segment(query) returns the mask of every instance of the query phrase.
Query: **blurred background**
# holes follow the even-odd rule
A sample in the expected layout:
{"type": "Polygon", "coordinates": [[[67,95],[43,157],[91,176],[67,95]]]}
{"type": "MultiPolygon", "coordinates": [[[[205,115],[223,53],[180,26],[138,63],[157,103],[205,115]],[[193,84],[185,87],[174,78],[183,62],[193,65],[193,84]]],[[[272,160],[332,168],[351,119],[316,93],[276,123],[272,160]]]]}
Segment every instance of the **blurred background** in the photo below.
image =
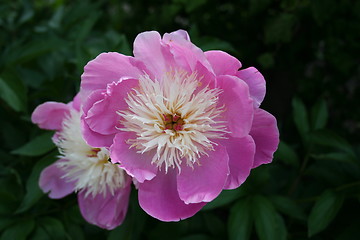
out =
{"type": "Polygon", "coordinates": [[[181,0],[77,1],[56,0],[42,1],[0,0],[0,7],[0,141],[0,240],[45,239],[108,239],[169,239],[192,240],[219,239],[255,239],[266,240],[297,239],[358,239],[360,232],[360,97],[360,1],[342,0],[221,0],[181,0]],[[162,34],[179,29],[187,29],[193,42],[204,50],[221,49],[240,59],[244,67],[255,66],[264,75],[267,82],[267,94],[262,107],[276,116],[281,136],[281,142],[272,164],[262,166],[252,171],[246,183],[236,190],[226,191],[192,218],[176,223],[164,223],[146,215],[138,205],[136,191],[132,191],[131,202],[125,222],[113,231],[106,231],[87,223],[81,217],[74,194],[59,200],[51,200],[38,188],[38,177],[42,169],[56,160],[58,153],[50,139],[52,133],[40,130],[30,122],[31,113],[37,105],[47,101],[69,102],[79,89],[80,78],[85,64],[102,52],[114,51],[132,55],[132,41],[138,33],[148,30],[157,30],[162,34]]]}

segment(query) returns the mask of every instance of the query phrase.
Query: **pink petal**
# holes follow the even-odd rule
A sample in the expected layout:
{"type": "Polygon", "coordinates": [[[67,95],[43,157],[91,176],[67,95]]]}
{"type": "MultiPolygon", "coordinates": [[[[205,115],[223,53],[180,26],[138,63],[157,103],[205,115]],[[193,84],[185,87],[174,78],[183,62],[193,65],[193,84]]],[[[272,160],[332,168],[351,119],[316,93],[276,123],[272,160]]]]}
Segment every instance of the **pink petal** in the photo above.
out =
{"type": "Polygon", "coordinates": [[[72,102],[70,103],[71,107],[72,108],[79,112],[81,109],[81,102],[80,93],[77,93],[72,102]]]}
{"type": "Polygon", "coordinates": [[[182,30],[179,30],[172,32],[169,34],[177,35],[183,38],[188,41],[190,41],[190,37],[188,33],[186,32],[188,31],[182,30]]]}
{"type": "Polygon", "coordinates": [[[276,151],[279,143],[279,132],[277,126],[277,122],[274,116],[264,110],[260,109],[256,109],[254,115],[253,125],[250,134],[254,140],[256,145],[256,150],[253,167],[254,168],[262,164],[266,164],[272,162],[274,152],[276,151]]]}
{"type": "Polygon", "coordinates": [[[235,138],[229,137],[221,141],[221,144],[225,146],[229,157],[229,163],[230,173],[225,184],[224,189],[234,189],[240,186],[246,179],[249,175],[253,165],[254,161],[255,149],[255,145],[254,141],[251,136],[247,136],[242,138],[235,138]]]}
{"type": "Polygon", "coordinates": [[[229,157],[224,146],[219,145],[215,147],[215,151],[208,151],[209,156],[204,155],[199,159],[200,165],[194,165],[193,168],[185,165],[184,163],[181,169],[181,173],[177,177],[178,187],[177,187],[180,197],[186,204],[193,203],[205,202],[209,202],[216,198],[220,194],[227,179],[229,172],[229,167],[228,165],[229,157]]]}
{"type": "Polygon", "coordinates": [[[158,169],[156,165],[151,163],[152,158],[155,153],[146,152],[142,154],[137,152],[136,148],[130,148],[130,145],[125,142],[130,139],[134,139],[136,137],[132,133],[120,132],[115,136],[113,145],[110,148],[110,156],[113,163],[120,163],[121,168],[122,168],[131,176],[141,183],[145,181],[145,180],[149,180],[153,179],[156,175],[158,169]]]}
{"type": "Polygon", "coordinates": [[[202,63],[198,62],[197,62],[195,67],[193,71],[197,73],[197,79],[199,82],[199,87],[195,92],[195,93],[204,87],[214,88],[216,84],[216,77],[214,73],[208,70],[202,63]]]}
{"type": "Polygon", "coordinates": [[[219,98],[220,105],[225,105],[225,111],[223,115],[226,119],[231,136],[240,138],[247,136],[251,128],[253,117],[253,112],[254,112],[252,99],[250,98],[249,91],[247,84],[236,77],[226,75],[222,75],[217,78],[218,87],[220,87],[223,91],[219,98]]]}
{"type": "Polygon", "coordinates": [[[236,74],[241,67],[241,64],[239,60],[225,52],[221,51],[208,51],[204,53],[207,59],[210,63],[214,71],[214,72],[217,76],[222,75],[236,75],[236,74]]]}
{"type": "Polygon", "coordinates": [[[265,96],[266,90],[266,84],[265,80],[263,76],[257,69],[253,67],[250,67],[245,69],[238,72],[237,76],[248,84],[251,97],[253,98],[255,107],[259,107],[265,96]]]}
{"type": "Polygon", "coordinates": [[[135,58],[143,62],[146,66],[149,71],[159,80],[160,80],[164,73],[170,70],[170,66],[173,66],[173,58],[167,47],[164,46],[161,41],[161,37],[159,33],[155,31],[145,32],[141,33],[135,38],[134,43],[134,50],[133,50],[135,58]]]}
{"type": "Polygon", "coordinates": [[[98,226],[105,229],[110,230],[114,229],[122,223],[125,217],[127,212],[130,193],[131,187],[131,182],[132,181],[128,180],[125,187],[119,189],[115,191],[114,196],[108,191],[106,195],[100,194],[93,197],[91,194],[85,197],[85,191],[81,191],[78,195],[78,201],[80,210],[83,217],[90,223],[98,226]]]}
{"type": "Polygon", "coordinates": [[[202,50],[192,43],[182,35],[177,32],[172,33],[168,33],[164,34],[163,39],[164,44],[168,46],[170,51],[174,57],[175,62],[177,67],[187,71],[190,73],[196,71],[196,67],[199,61],[208,71],[214,73],[211,66],[202,50]]]}
{"type": "Polygon", "coordinates": [[[101,101],[103,101],[104,96],[103,92],[105,91],[100,89],[95,91],[84,101],[83,108],[83,113],[81,117],[81,124],[83,137],[87,144],[93,147],[108,147],[112,144],[115,133],[113,134],[107,135],[101,134],[92,130],[86,120],[88,112],[93,106],[95,104],[101,101]]]}
{"type": "Polygon", "coordinates": [[[192,216],[202,208],[206,203],[185,204],[179,197],[177,190],[176,173],[176,169],[169,169],[167,173],[163,171],[159,172],[156,177],[149,181],[139,184],[139,192],[138,196],[140,205],[143,209],[146,212],[153,217],[158,219],[162,221],[178,221],[192,216]]]}
{"type": "Polygon", "coordinates": [[[51,198],[56,199],[62,198],[70,194],[74,191],[74,182],[68,181],[64,178],[63,177],[66,173],[60,168],[56,165],[62,161],[68,161],[65,159],[59,159],[58,161],[50,165],[43,170],[40,175],[39,181],[39,185],[42,190],[45,194],[49,192],[48,196],[51,198]]]}
{"type": "Polygon", "coordinates": [[[122,79],[119,81],[108,84],[107,90],[103,95],[103,99],[98,101],[94,103],[90,109],[84,113],[84,120],[88,125],[91,130],[100,134],[105,135],[109,135],[117,133],[120,130],[116,129],[120,126],[120,118],[121,118],[117,112],[128,108],[128,105],[125,100],[132,89],[138,86],[138,79],[122,79]]]}
{"type": "Polygon", "coordinates": [[[40,128],[50,130],[61,130],[62,126],[62,123],[65,117],[69,114],[70,110],[69,106],[63,103],[53,102],[46,102],[42,104],[36,107],[36,108],[32,114],[31,119],[33,123],[38,125],[40,128]]]}
{"type": "Polygon", "coordinates": [[[143,75],[142,69],[139,69],[138,64],[134,58],[117,53],[113,52],[103,53],[99,55],[93,60],[88,63],[84,68],[84,72],[81,77],[81,94],[82,98],[87,97],[92,91],[100,89],[106,89],[108,83],[117,82],[120,78],[124,77],[137,78],[141,75],[143,75]]]}

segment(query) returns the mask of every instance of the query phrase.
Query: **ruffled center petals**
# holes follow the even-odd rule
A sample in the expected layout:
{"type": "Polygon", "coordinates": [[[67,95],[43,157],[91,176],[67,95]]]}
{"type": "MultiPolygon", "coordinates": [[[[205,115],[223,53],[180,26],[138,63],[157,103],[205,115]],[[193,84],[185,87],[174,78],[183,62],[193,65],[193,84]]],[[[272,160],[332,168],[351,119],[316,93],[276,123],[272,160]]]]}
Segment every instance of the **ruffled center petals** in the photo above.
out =
{"type": "Polygon", "coordinates": [[[98,90],[92,93],[85,102],[83,108],[82,122],[83,122],[84,137],[87,143],[95,147],[109,147],[112,143],[113,136],[119,131],[116,129],[120,127],[119,117],[116,111],[120,109],[126,109],[128,104],[124,101],[129,91],[138,85],[138,79],[131,79],[123,78],[118,81],[108,84],[106,91],[102,90],[98,90]]]}
{"type": "Polygon", "coordinates": [[[253,106],[253,102],[250,96],[248,87],[246,83],[236,77],[226,75],[222,75],[217,78],[217,83],[219,88],[223,90],[223,93],[219,97],[219,103],[224,105],[225,109],[224,116],[226,119],[229,131],[231,136],[240,138],[248,135],[252,125],[253,116],[254,110],[253,106]]]}
{"type": "Polygon", "coordinates": [[[103,99],[94,103],[92,107],[88,111],[86,114],[85,121],[93,131],[106,135],[116,133],[119,126],[119,117],[116,113],[117,110],[122,110],[127,108],[127,104],[125,100],[128,93],[139,84],[137,79],[123,79],[122,80],[108,84],[107,90],[103,95],[103,99]]]}
{"type": "Polygon", "coordinates": [[[90,109],[97,103],[103,101],[104,96],[103,93],[104,91],[100,89],[100,90],[95,91],[87,98],[82,107],[83,111],[83,113],[81,116],[81,126],[83,137],[87,144],[92,146],[95,147],[109,147],[112,143],[113,138],[116,134],[108,135],[102,134],[95,131],[94,132],[94,128],[96,129],[89,119],[90,119],[94,116],[91,112],[90,109]],[[90,124],[88,122],[89,120],[90,124]],[[87,115],[89,114],[90,116],[87,115]]]}
{"type": "Polygon", "coordinates": [[[140,205],[145,212],[154,217],[162,221],[178,221],[182,219],[188,218],[192,216],[200,210],[206,203],[185,204],[180,198],[177,190],[177,186],[176,169],[170,169],[166,174],[163,170],[159,172],[155,178],[150,181],[146,181],[139,184],[139,192],[138,196],[140,205]]]}
{"type": "Polygon", "coordinates": [[[229,173],[229,169],[228,165],[229,157],[227,153],[226,148],[220,145],[214,146],[214,151],[209,151],[208,156],[204,155],[199,160],[200,164],[192,167],[187,166],[183,166],[180,172],[177,177],[178,186],[177,186],[180,198],[187,204],[191,203],[208,202],[212,201],[214,199],[219,195],[223,188],[229,173]]]}

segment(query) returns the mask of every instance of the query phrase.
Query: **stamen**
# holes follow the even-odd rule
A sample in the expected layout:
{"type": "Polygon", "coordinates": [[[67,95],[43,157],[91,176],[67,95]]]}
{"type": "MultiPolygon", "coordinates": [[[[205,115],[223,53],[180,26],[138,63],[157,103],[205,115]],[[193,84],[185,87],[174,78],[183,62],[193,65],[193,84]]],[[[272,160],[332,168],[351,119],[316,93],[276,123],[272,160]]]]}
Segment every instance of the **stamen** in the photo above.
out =
{"type": "Polygon", "coordinates": [[[160,168],[164,166],[166,172],[169,167],[181,169],[182,160],[186,159],[186,164],[192,167],[195,163],[199,164],[199,158],[203,155],[207,155],[209,151],[213,151],[214,139],[224,138],[224,135],[228,132],[221,118],[221,114],[225,107],[219,106],[218,101],[221,90],[200,86],[196,72],[190,75],[185,72],[176,71],[174,72],[169,72],[159,81],[154,81],[147,75],[141,77],[139,83],[139,87],[130,92],[126,101],[128,105],[128,110],[116,112],[122,117],[121,123],[125,127],[118,129],[124,131],[136,133],[136,138],[128,140],[129,148],[134,147],[137,149],[139,154],[152,151],[154,155],[151,162],[160,168]]]}
{"type": "Polygon", "coordinates": [[[123,170],[109,161],[110,160],[108,150],[104,148],[93,148],[87,145],[81,135],[80,117],[80,113],[74,110],[72,110],[68,118],[63,121],[63,129],[59,134],[59,139],[56,143],[64,160],[58,163],[58,166],[66,173],[61,177],[75,182],[75,191],[84,190],[86,198],[90,193],[93,197],[98,194],[102,194],[105,196],[109,191],[113,196],[116,189],[124,187],[125,181],[125,174],[123,170]]]}

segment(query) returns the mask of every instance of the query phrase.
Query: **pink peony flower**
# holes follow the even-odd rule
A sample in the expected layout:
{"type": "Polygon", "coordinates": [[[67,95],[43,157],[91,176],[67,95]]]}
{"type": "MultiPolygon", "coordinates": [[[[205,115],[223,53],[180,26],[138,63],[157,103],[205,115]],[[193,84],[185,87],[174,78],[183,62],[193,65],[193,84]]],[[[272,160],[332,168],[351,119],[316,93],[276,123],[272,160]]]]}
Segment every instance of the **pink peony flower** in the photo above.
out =
{"type": "Polygon", "coordinates": [[[41,172],[39,183],[40,187],[45,193],[49,193],[49,197],[55,199],[62,198],[73,192],[77,192],[78,201],[81,213],[86,220],[90,223],[109,230],[115,228],[123,222],[127,211],[130,191],[131,187],[131,179],[119,166],[109,162],[109,151],[105,148],[95,148],[88,146],[82,137],[80,121],[80,97],[75,97],[73,102],[66,104],[54,102],[47,102],[38,106],[34,111],[32,115],[32,122],[36,124],[41,128],[56,131],[53,140],[59,149],[61,154],[61,158],[41,172]]]}
{"type": "Polygon", "coordinates": [[[145,32],[138,35],[134,43],[134,57],[123,55],[119,53],[103,53],[86,65],[82,76],[81,95],[84,100],[82,122],[84,138],[90,146],[101,148],[109,148],[112,162],[117,163],[131,176],[138,181],[138,196],[140,205],[149,215],[164,221],[176,221],[192,216],[206,204],[218,196],[223,189],[233,189],[239,187],[247,178],[252,168],[271,162],[280,140],[275,118],[270,114],[259,107],[265,95],[265,81],[262,75],[253,67],[241,70],[241,64],[237,59],[222,51],[210,51],[204,52],[193,44],[186,31],[180,30],[161,37],[157,31],[145,32]]]}

